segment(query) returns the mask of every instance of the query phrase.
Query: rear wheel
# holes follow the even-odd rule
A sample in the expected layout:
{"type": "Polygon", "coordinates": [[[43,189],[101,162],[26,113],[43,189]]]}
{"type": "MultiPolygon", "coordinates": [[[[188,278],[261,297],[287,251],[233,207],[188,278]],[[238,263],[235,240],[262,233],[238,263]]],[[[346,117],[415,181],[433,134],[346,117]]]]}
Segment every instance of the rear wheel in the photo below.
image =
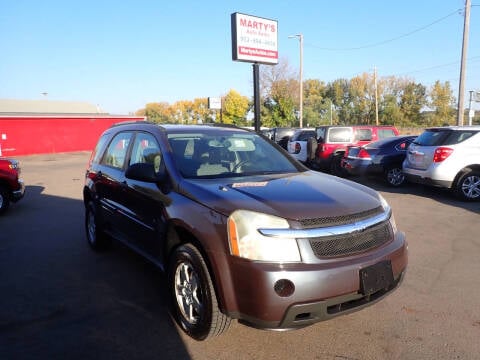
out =
{"type": "Polygon", "coordinates": [[[196,340],[204,340],[211,337],[218,336],[228,329],[231,319],[222,313],[219,309],[214,287],[205,262],[201,254],[196,247],[191,244],[186,244],[177,248],[172,255],[169,270],[169,282],[172,293],[174,311],[176,319],[183,331],[196,340]]]}
{"type": "Polygon", "coordinates": [[[340,177],[346,177],[348,174],[346,170],[341,166],[341,162],[343,157],[343,154],[340,154],[333,156],[331,165],[330,170],[332,174],[337,176],[340,177]]]}
{"type": "Polygon", "coordinates": [[[0,215],[7,211],[8,208],[10,203],[9,194],[8,190],[5,187],[1,186],[0,187],[0,215]]]}
{"type": "Polygon", "coordinates": [[[463,174],[459,178],[454,189],[457,196],[461,199],[467,201],[480,201],[480,171],[474,170],[467,168],[463,174]]]}
{"type": "Polygon", "coordinates": [[[111,242],[109,237],[105,234],[98,220],[94,203],[91,201],[89,201],[86,206],[85,213],[85,227],[87,240],[92,249],[99,251],[104,250],[108,248],[111,242]]]}
{"type": "Polygon", "coordinates": [[[405,181],[405,176],[402,170],[402,168],[397,167],[393,167],[388,169],[385,171],[385,181],[386,181],[388,185],[395,187],[401,186],[405,181]]]}

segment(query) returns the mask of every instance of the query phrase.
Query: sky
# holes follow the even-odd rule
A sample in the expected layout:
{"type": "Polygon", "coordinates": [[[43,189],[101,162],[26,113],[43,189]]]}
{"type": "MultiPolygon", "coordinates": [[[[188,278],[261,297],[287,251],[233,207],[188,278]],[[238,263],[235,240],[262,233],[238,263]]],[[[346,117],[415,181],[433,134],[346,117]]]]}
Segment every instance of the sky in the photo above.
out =
{"type": "MultiPolygon", "coordinates": [[[[317,1],[247,0],[238,1],[92,0],[14,0],[0,0],[0,99],[79,101],[91,103],[112,114],[131,114],[152,102],[168,102],[226,95],[232,88],[248,98],[253,98],[253,71],[250,63],[232,61],[231,14],[236,12],[278,21],[278,56],[296,71],[300,68],[300,44],[297,38],[288,38],[295,34],[303,34],[303,79],[318,79],[326,83],[342,78],[348,79],[363,73],[372,73],[376,67],[378,78],[389,76],[405,77],[429,87],[437,81],[450,82],[454,95],[458,98],[464,20],[463,12],[465,0],[418,0],[384,1],[370,0],[317,1]]],[[[472,0],[466,72],[465,99],[468,108],[469,90],[480,91],[480,0],[472,0]]],[[[473,106],[479,110],[480,102],[473,106]]]]}

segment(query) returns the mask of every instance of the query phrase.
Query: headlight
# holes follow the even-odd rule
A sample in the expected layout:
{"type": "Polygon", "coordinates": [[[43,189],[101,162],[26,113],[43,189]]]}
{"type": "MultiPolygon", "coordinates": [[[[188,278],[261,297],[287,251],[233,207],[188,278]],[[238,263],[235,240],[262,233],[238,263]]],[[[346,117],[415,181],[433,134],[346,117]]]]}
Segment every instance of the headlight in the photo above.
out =
{"type": "Polygon", "coordinates": [[[383,197],[381,194],[377,194],[379,195],[379,199],[381,203],[382,208],[383,206],[384,211],[388,213],[389,212],[391,211],[390,205],[388,203],[383,197]]]}
{"type": "Polygon", "coordinates": [[[292,238],[275,237],[265,236],[259,233],[258,229],[289,229],[289,224],[285,219],[270,215],[244,210],[237,210],[232,213],[228,219],[228,234],[230,250],[232,255],[252,260],[271,262],[297,262],[301,260],[299,250],[297,244],[296,239],[292,238]]]}
{"type": "Polygon", "coordinates": [[[390,206],[387,201],[383,198],[383,196],[379,194],[379,198],[381,202],[381,204],[385,212],[390,213],[390,218],[389,220],[390,222],[394,233],[398,232],[397,231],[396,223],[394,218],[393,213],[390,206]]]}

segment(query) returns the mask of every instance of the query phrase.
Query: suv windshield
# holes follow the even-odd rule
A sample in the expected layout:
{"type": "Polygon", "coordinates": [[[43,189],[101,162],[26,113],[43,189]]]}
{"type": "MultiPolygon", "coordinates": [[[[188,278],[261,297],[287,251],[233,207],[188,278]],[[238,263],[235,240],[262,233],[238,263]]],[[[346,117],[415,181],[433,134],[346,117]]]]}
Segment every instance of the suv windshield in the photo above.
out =
{"type": "Polygon", "coordinates": [[[478,132],[476,131],[466,130],[462,130],[456,131],[449,129],[429,129],[420,135],[414,142],[415,144],[423,146],[434,146],[453,145],[461,142],[469,138],[478,132]]]}
{"type": "Polygon", "coordinates": [[[210,178],[243,176],[264,174],[298,172],[298,168],[291,160],[280,152],[270,143],[256,134],[222,131],[205,133],[199,132],[193,133],[171,133],[167,135],[179,171],[185,178],[210,178]]]}

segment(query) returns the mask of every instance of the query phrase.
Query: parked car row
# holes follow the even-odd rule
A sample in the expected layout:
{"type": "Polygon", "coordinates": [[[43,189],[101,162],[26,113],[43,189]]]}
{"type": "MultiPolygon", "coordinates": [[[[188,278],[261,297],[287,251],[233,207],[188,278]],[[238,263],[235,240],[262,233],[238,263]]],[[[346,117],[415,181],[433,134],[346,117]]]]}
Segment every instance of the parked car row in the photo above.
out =
{"type": "Polygon", "coordinates": [[[342,167],[351,175],[375,175],[383,177],[390,186],[400,186],[406,181],[442,188],[449,189],[461,199],[468,201],[480,200],[480,126],[463,127],[450,126],[429,128],[417,137],[411,136],[400,136],[382,140],[359,147],[350,147],[342,160],[342,167]]]}
{"type": "Polygon", "coordinates": [[[288,142],[287,149],[291,156],[313,169],[324,171],[343,177],[350,175],[375,176],[382,178],[391,186],[402,186],[406,181],[450,189],[462,200],[480,200],[480,126],[460,127],[453,126],[428,128],[419,136],[400,136],[394,126],[356,126],[321,126],[314,129],[310,128],[296,129],[288,142]]]}
{"type": "Polygon", "coordinates": [[[349,147],[345,153],[341,165],[349,175],[376,176],[383,178],[390,186],[399,186],[404,183],[405,177],[403,173],[402,166],[407,150],[411,143],[415,140],[416,136],[395,136],[370,143],[366,145],[362,146],[349,147]]]}

